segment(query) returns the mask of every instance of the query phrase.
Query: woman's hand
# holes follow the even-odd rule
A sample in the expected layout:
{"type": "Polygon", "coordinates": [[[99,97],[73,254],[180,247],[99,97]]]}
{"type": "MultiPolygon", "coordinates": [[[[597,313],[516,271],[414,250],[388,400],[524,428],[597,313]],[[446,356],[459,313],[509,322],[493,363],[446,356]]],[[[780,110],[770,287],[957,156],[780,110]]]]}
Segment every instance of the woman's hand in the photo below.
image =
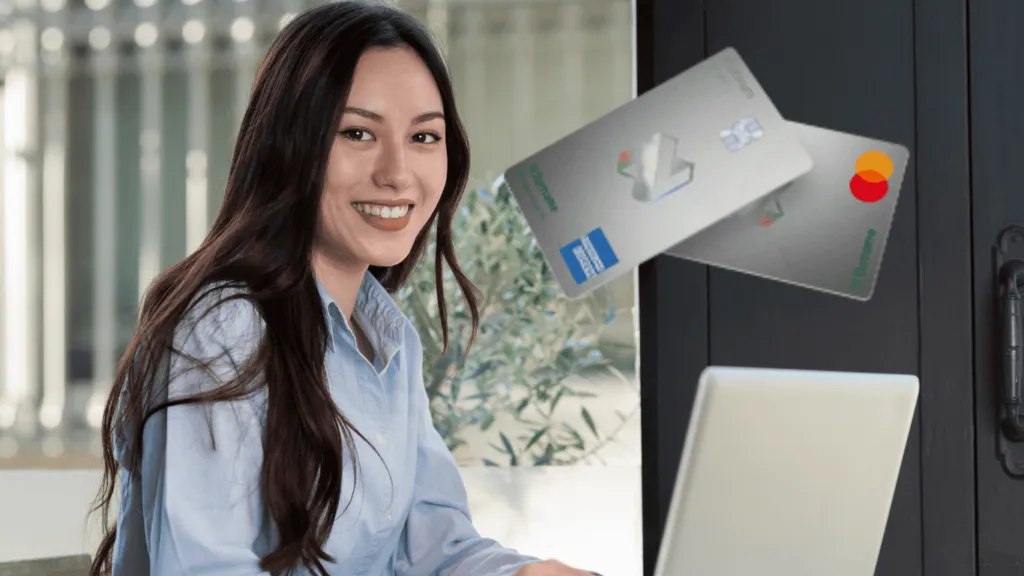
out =
{"type": "Polygon", "coordinates": [[[559,562],[552,560],[546,560],[541,562],[528,565],[516,572],[513,576],[592,576],[593,573],[573,568],[559,562]]]}

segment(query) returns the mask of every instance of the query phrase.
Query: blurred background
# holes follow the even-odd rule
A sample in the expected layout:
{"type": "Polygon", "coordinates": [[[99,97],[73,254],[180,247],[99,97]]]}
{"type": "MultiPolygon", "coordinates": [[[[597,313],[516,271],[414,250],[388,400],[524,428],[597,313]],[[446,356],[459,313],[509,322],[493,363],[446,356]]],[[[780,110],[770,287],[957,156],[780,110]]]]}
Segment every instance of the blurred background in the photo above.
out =
{"type": "MultiPolygon", "coordinates": [[[[116,363],[133,331],[140,296],[154,276],[198,245],[219,207],[237,129],[259,60],[278,31],[294,14],[320,2],[308,0],[0,0],[0,130],[3,152],[0,177],[0,468],[77,468],[98,466],[98,425],[116,363]]],[[[625,277],[578,301],[562,297],[514,201],[491,188],[503,168],[634,97],[632,0],[389,0],[428,24],[447,58],[473,151],[472,181],[457,220],[457,251],[469,275],[484,293],[484,321],[479,339],[462,370],[453,371],[461,347],[442,357],[433,346],[438,325],[430,265],[425,263],[397,298],[425,338],[427,384],[435,423],[462,466],[639,465],[640,458],[635,277],[625,277]]],[[[453,312],[453,337],[462,342],[468,326],[458,306],[453,312]]]]}

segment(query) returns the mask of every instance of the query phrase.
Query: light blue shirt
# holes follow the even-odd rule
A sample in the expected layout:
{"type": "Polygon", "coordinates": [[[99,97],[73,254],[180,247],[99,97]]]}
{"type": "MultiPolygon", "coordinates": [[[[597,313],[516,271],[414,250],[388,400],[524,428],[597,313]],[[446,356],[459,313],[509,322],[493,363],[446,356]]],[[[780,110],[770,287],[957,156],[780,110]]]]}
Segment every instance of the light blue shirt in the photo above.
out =
{"type": "MultiPolygon", "coordinates": [[[[318,284],[330,337],[324,361],[331,394],[344,415],[373,444],[380,456],[355,435],[359,471],[354,494],[351,459],[346,456],[339,515],[324,550],[336,560],[329,572],[342,576],[510,576],[525,565],[537,561],[480,536],[472,525],[464,485],[453,457],[432,424],[422,376],[422,347],[415,329],[377,280],[367,273],[359,291],[354,318],[374,346],[374,364],[359,353],[351,327],[329,294],[318,284]]],[[[219,404],[175,406],[153,415],[144,427],[141,473],[132,474],[122,467],[117,541],[114,550],[114,576],[263,576],[258,560],[275,547],[275,528],[261,501],[259,478],[264,446],[265,396],[262,392],[243,400],[219,404]],[[211,446],[211,424],[217,449],[211,446]]],[[[202,314],[225,293],[223,289],[210,300],[204,298],[179,327],[174,340],[178,349],[200,360],[211,361],[215,378],[176,357],[170,362],[167,394],[173,399],[209,389],[235,376],[235,366],[254,352],[263,332],[263,321],[249,302],[235,298],[202,314]]],[[[124,462],[125,434],[115,435],[115,453],[124,462]]]]}

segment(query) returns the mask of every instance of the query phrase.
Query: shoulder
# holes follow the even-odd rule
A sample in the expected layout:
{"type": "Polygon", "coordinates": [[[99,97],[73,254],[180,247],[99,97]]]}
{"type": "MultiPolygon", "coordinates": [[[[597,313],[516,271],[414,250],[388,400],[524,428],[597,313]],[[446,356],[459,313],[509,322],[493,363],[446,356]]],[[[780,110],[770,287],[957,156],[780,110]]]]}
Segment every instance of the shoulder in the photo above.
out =
{"type": "Polygon", "coordinates": [[[248,292],[242,288],[222,284],[203,286],[193,298],[175,328],[170,348],[167,378],[169,396],[188,395],[210,391],[232,382],[243,374],[255,357],[263,341],[265,325],[257,306],[248,297],[248,292]]]}
{"type": "Polygon", "coordinates": [[[252,354],[259,344],[265,330],[265,324],[257,307],[248,297],[248,292],[245,288],[225,283],[204,285],[193,298],[175,329],[175,345],[190,349],[191,352],[202,352],[209,348],[226,349],[252,354]]]}
{"type": "MultiPolygon", "coordinates": [[[[257,387],[253,392],[236,401],[178,405],[166,408],[167,402],[213,392],[241,376],[243,367],[251,360],[261,341],[264,325],[257,307],[248,299],[246,290],[223,284],[212,284],[201,287],[191,300],[174,327],[171,341],[161,343],[161,357],[157,366],[147,368],[145,383],[139,382],[142,401],[148,408],[164,407],[145,420],[145,429],[166,427],[166,410],[175,410],[179,418],[189,418],[195,411],[209,409],[217,413],[242,409],[241,414],[260,416],[264,400],[263,391],[257,387]]],[[[129,419],[116,429],[114,441],[119,460],[124,462],[133,438],[131,434],[135,424],[129,419]]],[[[117,411],[123,412],[132,400],[134,392],[121,392],[117,411]]]]}

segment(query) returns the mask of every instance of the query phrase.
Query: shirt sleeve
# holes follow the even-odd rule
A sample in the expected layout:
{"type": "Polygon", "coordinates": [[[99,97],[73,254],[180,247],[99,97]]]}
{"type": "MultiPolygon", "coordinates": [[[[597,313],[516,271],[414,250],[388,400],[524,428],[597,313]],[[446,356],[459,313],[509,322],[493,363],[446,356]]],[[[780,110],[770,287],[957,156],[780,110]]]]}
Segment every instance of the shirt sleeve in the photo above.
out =
{"type": "MultiPolygon", "coordinates": [[[[264,520],[258,479],[263,457],[262,402],[254,396],[228,403],[176,405],[154,414],[144,425],[141,470],[141,504],[151,576],[191,575],[198,576],[263,576],[257,550],[267,544],[259,542],[264,520]]],[[[178,354],[170,358],[164,394],[173,399],[209,390],[237,376],[237,368],[253,354],[262,331],[261,320],[252,305],[240,299],[223,303],[191,325],[180,326],[175,339],[177,349],[210,367],[206,371],[178,354]]]]}
{"type": "Polygon", "coordinates": [[[523,567],[540,560],[503,547],[495,541],[481,536],[472,525],[466,490],[455,460],[432,422],[427,395],[422,382],[422,354],[417,343],[413,360],[415,369],[420,376],[413,385],[419,417],[414,496],[399,546],[396,565],[396,576],[511,576],[523,567]]]}

